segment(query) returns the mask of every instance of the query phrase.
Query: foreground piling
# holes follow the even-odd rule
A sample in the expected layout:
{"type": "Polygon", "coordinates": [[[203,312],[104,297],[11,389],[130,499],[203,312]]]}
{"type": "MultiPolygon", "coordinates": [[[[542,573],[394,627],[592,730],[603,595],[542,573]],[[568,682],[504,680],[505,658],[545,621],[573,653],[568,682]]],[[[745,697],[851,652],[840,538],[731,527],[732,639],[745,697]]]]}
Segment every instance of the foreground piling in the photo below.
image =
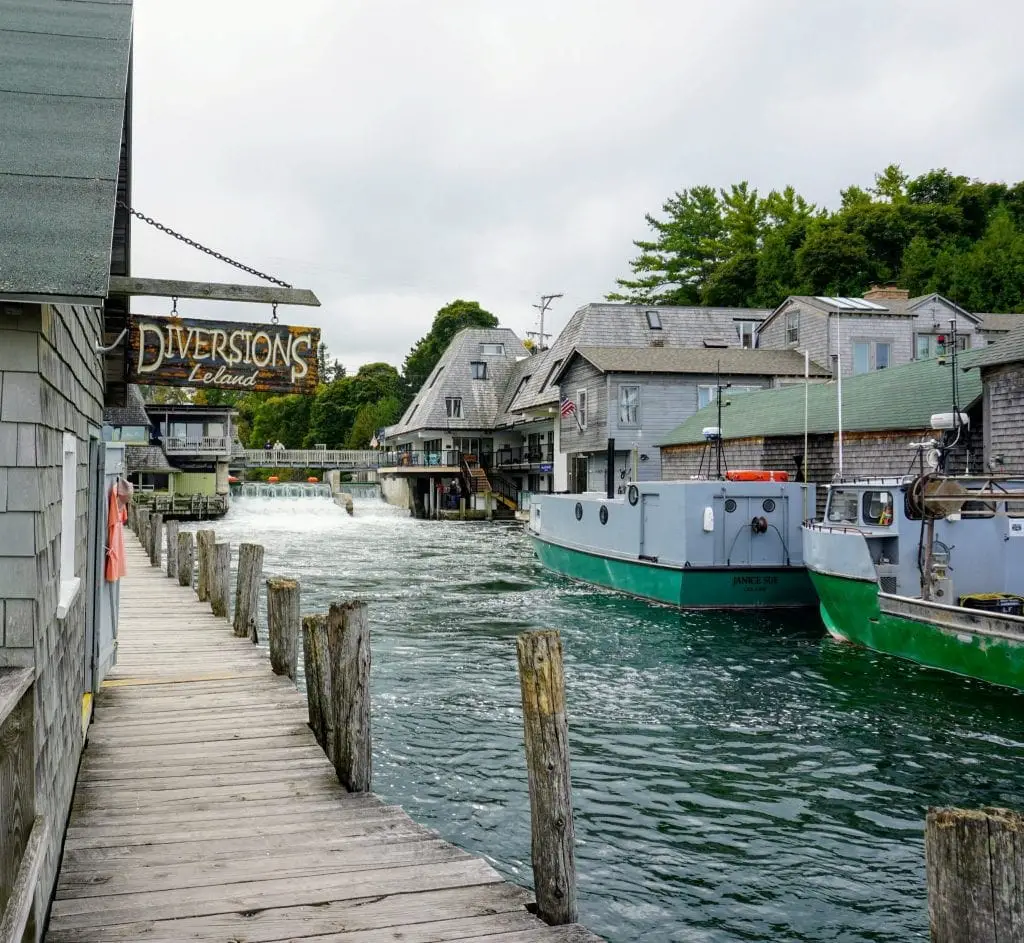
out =
{"type": "Polygon", "coordinates": [[[523,633],[517,637],[517,654],[521,687],[528,780],[531,808],[531,851],[538,915],[551,925],[575,923],[577,916],[574,834],[562,650],[559,633],[549,632],[523,633]]]}
{"type": "Polygon", "coordinates": [[[274,578],[266,580],[269,647],[271,667],[275,674],[284,674],[294,681],[296,677],[298,638],[300,624],[300,589],[298,581],[280,578],[274,578]]]}
{"type": "Polygon", "coordinates": [[[997,943],[1024,939],[1024,816],[1006,809],[988,808],[981,810],[939,808],[929,810],[926,821],[925,846],[929,914],[932,943],[997,943]]]}
{"type": "Polygon", "coordinates": [[[259,591],[264,555],[264,549],[262,545],[251,543],[241,543],[239,547],[236,584],[235,607],[233,618],[233,634],[238,637],[249,637],[254,644],[259,640],[257,626],[259,591]]]}
{"type": "Polygon", "coordinates": [[[216,538],[214,529],[203,529],[196,532],[197,557],[198,563],[197,594],[199,601],[209,601],[210,597],[211,569],[211,561],[216,538]]]}
{"type": "Polygon", "coordinates": [[[328,757],[333,761],[334,741],[334,728],[331,710],[330,687],[330,667],[327,637],[327,614],[316,614],[303,617],[302,622],[304,667],[307,695],[308,723],[317,741],[328,757]]]}
{"type": "Polygon", "coordinates": [[[154,512],[149,515],[150,526],[148,535],[149,539],[148,548],[151,567],[161,567],[161,546],[162,536],[163,514],[154,512]]]}
{"type": "Polygon", "coordinates": [[[194,543],[192,531],[185,531],[178,534],[177,557],[177,575],[179,586],[192,587],[194,563],[194,543]]]}
{"type": "Polygon", "coordinates": [[[334,765],[339,780],[349,792],[369,792],[372,782],[372,754],[370,708],[370,678],[371,658],[367,605],[363,602],[355,600],[331,605],[327,620],[327,632],[330,666],[331,711],[334,724],[334,765]]]}
{"type": "Polygon", "coordinates": [[[230,543],[215,543],[211,559],[210,605],[214,615],[223,618],[227,618],[229,601],[230,585],[230,566],[231,560],[230,543]]]}
{"type": "Polygon", "coordinates": [[[168,520],[165,525],[166,533],[166,573],[167,577],[173,578],[177,576],[177,555],[179,528],[180,523],[176,520],[168,520]]]}

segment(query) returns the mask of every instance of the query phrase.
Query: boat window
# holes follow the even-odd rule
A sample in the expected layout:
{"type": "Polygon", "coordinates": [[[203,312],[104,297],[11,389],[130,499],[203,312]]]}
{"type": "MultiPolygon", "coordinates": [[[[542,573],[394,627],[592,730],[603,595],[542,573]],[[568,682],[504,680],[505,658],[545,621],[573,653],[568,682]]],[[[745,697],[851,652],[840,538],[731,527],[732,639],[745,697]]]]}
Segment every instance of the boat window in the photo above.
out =
{"type": "Polygon", "coordinates": [[[878,526],[890,526],[893,522],[893,501],[892,494],[887,491],[864,491],[863,496],[863,519],[866,524],[878,526]]]}
{"type": "Polygon", "coordinates": [[[1024,517],[1024,502],[1020,501],[1006,501],[1006,512],[1009,517],[1024,517]]]}
{"type": "Polygon", "coordinates": [[[851,523],[855,524],[859,522],[858,507],[858,492],[841,489],[833,489],[830,494],[827,518],[830,523],[851,523]]]}

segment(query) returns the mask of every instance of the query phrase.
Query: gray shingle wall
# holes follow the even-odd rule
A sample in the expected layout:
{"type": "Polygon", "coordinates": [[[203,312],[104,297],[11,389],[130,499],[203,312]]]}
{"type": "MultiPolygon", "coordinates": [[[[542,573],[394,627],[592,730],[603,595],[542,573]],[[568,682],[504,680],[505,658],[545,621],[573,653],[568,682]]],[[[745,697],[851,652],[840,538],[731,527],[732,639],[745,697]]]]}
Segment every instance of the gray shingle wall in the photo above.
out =
{"type": "Polygon", "coordinates": [[[0,316],[0,351],[6,352],[0,370],[0,610],[4,616],[0,664],[35,666],[36,756],[37,809],[51,824],[50,843],[41,878],[44,904],[55,879],[63,828],[71,800],[75,774],[82,746],[81,699],[87,685],[85,677],[87,486],[90,429],[97,430],[102,418],[103,360],[92,351],[101,335],[98,309],[21,305],[0,316]],[[77,440],[77,482],[75,575],[82,579],[82,588],[64,620],[56,617],[60,586],[63,432],[73,432],[77,440]]]}
{"type": "Polygon", "coordinates": [[[579,391],[584,388],[587,393],[587,426],[582,432],[578,427],[576,417],[570,416],[560,419],[560,451],[568,453],[583,453],[604,450],[607,445],[607,422],[608,418],[607,385],[605,376],[589,363],[578,358],[564,375],[560,388],[563,397],[568,397],[579,406],[579,391]]]}
{"type": "Polygon", "coordinates": [[[984,425],[984,453],[986,462],[991,462],[998,456],[1002,457],[1003,465],[994,467],[999,473],[1024,474],[1024,436],[1022,432],[1022,420],[1024,416],[1024,362],[1006,365],[983,369],[985,427],[984,425]]]}
{"type": "MultiPolygon", "coordinates": [[[[985,347],[985,341],[978,331],[978,326],[975,321],[958,312],[939,296],[930,296],[912,308],[915,315],[909,326],[910,333],[935,333],[948,331],[951,318],[956,318],[957,332],[970,336],[969,347],[985,347]]],[[[914,352],[912,347],[911,356],[914,352]]]]}
{"type": "Polygon", "coordinates": [[[779,349],[796,348],[809,350],[811,360],[827,368],[831,367],[829,357],[830,352],[827,328],[827,316],[825,312],[806,304],[794,300],[780,310],[779,314],[764,326],[758,333],[758,346],[763,349],[779,349]],[[799,341],[791,344],[787,338],[788,313],[795,312],[799,315],[799,341]]]}

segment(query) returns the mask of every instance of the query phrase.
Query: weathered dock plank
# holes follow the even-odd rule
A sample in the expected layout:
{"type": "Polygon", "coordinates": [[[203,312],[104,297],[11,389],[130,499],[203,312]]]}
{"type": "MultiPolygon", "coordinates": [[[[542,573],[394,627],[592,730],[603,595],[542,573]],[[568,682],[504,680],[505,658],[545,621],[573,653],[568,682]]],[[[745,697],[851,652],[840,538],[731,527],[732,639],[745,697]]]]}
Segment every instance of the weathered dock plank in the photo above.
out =
{"type": "Polygon", "coordinates": [[[128,540],[129,576],[122,582],[118,664],[98,696],[80,772],[46,939],[52,943],[145,940],[152,941],[244,940],[254,943],[315,938],[320,943],[441,943],[459,940],[486,943],[584,943],[598,939],[579,926],[548,927],[526,909],[532,898],[524,889],[505,883],[491,866],[445,841],[371,793],[347,794],[309,727],[307,705],[290,680],[272,673],[263,653],[197,600],[193,592],[149,565],[142,548],[128,540]]]}

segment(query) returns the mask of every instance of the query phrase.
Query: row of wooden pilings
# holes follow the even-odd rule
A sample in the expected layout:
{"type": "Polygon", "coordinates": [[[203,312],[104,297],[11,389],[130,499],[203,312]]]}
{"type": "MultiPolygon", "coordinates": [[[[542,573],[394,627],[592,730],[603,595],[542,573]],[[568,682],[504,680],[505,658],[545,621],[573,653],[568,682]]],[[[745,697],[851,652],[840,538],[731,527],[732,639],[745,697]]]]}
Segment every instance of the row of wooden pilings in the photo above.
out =
{"type": "MultiPolygon", "coordinates": [[[[266,579],[268,639],[272,671],[296,679],[299,634],[301,630],[309,725],[335,769],[340,783],[350,792],[369,792],[372,784],[372,754],[370,688],[371,651],[367,605],[355,599],[330,605],[328,612],[300,617],[300,585],[295,579],[266,579]]],[[[558,632],[523,633],[517,637],[517,654],[523,709],[525,748],[531,809],[531,845],[537,915],[553,926],[577,922],[575,852],[562,648],[558,632]]],[[[216,543],[215,530],[179,531],[178,522],[130,505],[129,526],[137,534],[154,567],[160,567],[162,532],[166,532],[166,574],[184,586],[195,587],[199,600],[209,602],[214,615],[228,618],[231,554],[229,542],[216,543]]],[[[242,543],[239,550],[232,628],[235,635],[258,641],[257,614],[265,548],[258,544],[242,543]]]]}

